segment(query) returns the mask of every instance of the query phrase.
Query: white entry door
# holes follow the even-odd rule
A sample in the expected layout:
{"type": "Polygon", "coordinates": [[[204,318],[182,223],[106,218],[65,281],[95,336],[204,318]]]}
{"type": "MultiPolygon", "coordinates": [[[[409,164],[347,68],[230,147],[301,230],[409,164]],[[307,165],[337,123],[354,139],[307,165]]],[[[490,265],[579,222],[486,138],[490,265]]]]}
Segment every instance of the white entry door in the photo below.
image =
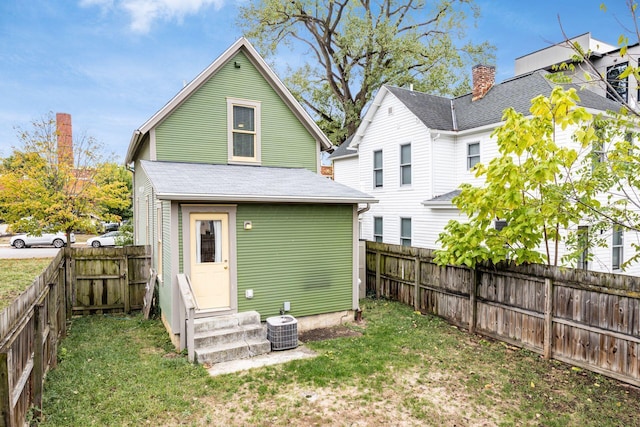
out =
{"type": "Polygon", "coordinates": [[[196,302],[199,309],[222,309],[230,307],[230,281],[229,256],[228,213],[190,213],[190,279],[196,302]]]}

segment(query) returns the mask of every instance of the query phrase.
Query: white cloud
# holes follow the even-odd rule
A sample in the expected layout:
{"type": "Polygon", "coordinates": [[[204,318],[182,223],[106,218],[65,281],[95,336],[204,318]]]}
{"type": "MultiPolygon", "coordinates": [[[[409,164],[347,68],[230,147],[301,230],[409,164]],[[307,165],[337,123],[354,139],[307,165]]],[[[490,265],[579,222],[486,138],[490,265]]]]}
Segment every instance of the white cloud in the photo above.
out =
{"type": "Polygon", "coordinates": [[[131,20],[130,29],[136,32],[145,33],[149,32],[153,23],[158,20],[182,22],[185,16],[197,14],[201,10],[210,6],[214,6],[216,10],[220,9],[224,4],[224,0],[80,0],[80,5],[84,7],[98,6],[104,11],[111,10],[115,7],[124,11],[130,16],[131,20]]]}

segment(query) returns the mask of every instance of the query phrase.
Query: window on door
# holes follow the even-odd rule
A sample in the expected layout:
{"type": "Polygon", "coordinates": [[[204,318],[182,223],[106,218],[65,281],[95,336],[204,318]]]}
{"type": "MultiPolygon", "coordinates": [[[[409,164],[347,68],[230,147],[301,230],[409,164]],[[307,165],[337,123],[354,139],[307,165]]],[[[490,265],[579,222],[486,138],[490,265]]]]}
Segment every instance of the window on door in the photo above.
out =
{"type": "Polygon", "coordinates": [[[383,218],[381,217],[374,217],[374,231],[373,235],[375,243],[376,242],[383,242],[383,218]]]}
{"type": "Polygon", "coordinates": [[[400,145],[400,167],[401,181],[401,185],[411,185],[412,178],[411,161],[411,144],[400,145]]]}
{"type": "Polygon", "coordinates": [[[220,220],[196,220],[196,263],[206,263],[221,262],[222,253],[221,230],[222,225],[220,220]]]}
{"type": "Polygon", "coordinates": [[[412,225],[411,218],[401,218],[401,225],[400,242],[402,246],[411,246],[412,225]]]}

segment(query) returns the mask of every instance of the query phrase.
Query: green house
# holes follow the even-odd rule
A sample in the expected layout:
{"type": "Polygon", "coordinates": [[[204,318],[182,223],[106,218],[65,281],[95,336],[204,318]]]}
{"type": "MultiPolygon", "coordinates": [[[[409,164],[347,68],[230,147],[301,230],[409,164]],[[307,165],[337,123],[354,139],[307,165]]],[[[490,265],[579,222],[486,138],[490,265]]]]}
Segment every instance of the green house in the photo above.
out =
{"type": "Polygon", "coordinates": [[[125,161],[134,169],[134,218],[135,244],[150,245],[153,255],[153,267],[158,276],[159,302],[163,321],[176,344],[188,347],[191,340],[188,324],[207,318],[257,312],[261,320],[284,313],[295,317],[301,329],[333,322],[358,308],[357,248],[358,242],[358,207],[375,201],[372,197],[320,175],[320,154],[331,147],[331,143],[248,41],[242,37],[138,129],[133,134],[125,161]]]}

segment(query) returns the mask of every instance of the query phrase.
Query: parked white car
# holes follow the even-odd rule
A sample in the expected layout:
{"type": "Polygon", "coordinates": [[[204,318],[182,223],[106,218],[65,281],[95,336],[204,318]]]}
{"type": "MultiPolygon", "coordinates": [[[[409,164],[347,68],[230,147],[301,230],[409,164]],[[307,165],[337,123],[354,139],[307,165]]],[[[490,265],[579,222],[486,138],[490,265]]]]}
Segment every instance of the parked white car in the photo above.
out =
{"type": "Polygon", "coordinates": [[[102,246],[116,246],[115,238],[121,233],[118,231],[111,231],[102,235],[88,239],[86,243],[90,246],[95,247],[93,248],[98,248],[102,246]]]}
{"type": "MultiPolygon", "coordinates": [[[[19,249],[32,246],[39,246],[44,245],[53,246],[56,248],[61,248],[67,244],[66,234],[62,232],[56,233],[44,233],[39,236],[28,234],[20,234],[13,236],[10,240],[10,245],[19,249]]],[[[70,236],[71,243],[75,243],[76,240],[73,232],[70,236]]]]}

